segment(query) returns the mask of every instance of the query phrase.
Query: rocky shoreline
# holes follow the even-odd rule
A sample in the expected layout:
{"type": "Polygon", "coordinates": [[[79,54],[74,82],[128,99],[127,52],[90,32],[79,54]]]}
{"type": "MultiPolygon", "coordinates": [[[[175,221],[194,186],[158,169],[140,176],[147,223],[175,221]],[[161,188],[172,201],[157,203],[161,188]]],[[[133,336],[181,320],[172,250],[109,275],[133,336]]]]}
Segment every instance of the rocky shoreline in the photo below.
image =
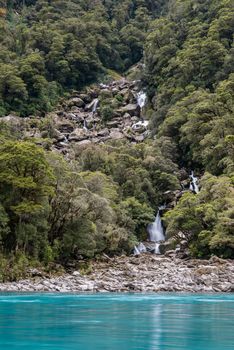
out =
{"type": "Polygon", "coordinates": [[[50,278],[48,277],[38,276],[28,279],[16,282],[6,283],[0,283],[0,292],[58,292],[62,293],[77,292],[178,292],[201,293],[226,292],[234,292],[234,260],[224,260],[217,257],[213,257],[209,260],[199,260],[191,259],[187,260],[179,259],[174,253],[174,256],[158,256],[145,253],[137,257],[128,257],[124,256],[112,258],[104,257],[101,261],[93,262],[91,272],[86,275],[81,275],[79,271],[75,271],[72,273],[50,278]]]}

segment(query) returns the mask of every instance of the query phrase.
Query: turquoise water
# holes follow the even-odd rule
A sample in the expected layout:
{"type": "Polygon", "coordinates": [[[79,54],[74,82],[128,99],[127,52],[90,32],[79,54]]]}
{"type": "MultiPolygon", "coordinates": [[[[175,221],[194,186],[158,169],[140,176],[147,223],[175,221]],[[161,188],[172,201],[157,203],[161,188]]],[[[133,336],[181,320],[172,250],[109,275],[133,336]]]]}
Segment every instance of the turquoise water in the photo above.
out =
{"type": "Polygon", "coordinates": [[[0,294],[0,349],[35,350],[41,349],[56,350],[135,350],[139,349],[152,350],[184,350],[234,350],[234,295],[186,295],[164,294],[149,295],[143,294],[104,294],[88,295],[30,294],[0,294]]]}

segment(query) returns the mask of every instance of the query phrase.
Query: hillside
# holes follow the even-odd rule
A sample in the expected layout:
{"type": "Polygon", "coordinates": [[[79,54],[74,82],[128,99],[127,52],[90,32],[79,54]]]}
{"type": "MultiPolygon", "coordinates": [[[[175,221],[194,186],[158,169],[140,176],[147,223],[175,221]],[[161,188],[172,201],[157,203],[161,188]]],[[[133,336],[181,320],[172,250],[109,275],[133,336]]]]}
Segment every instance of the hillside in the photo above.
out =
{"type": "Polygon", "coordinates": [[[137,0],[15,1],[0,1],[0,224],[1,252],[0,267],[2,280],[20,278],[29,266],[44,266],[49,269],[57,263],[67,266],[73,261],[93,258],[103,254],[111,256],[132,253],[139,242],[147,241],[147,225],[153,222],[158,209],[163,218],[163,227],[168,241],[162,246],[162,250],[174,248],[180,243],[186,257],[208,258],[213,255],[228,258],[234,258],[234,131],[234,66],[233,53],[234,11],[233,0],[186,0],[150,1],[137,0]]]}

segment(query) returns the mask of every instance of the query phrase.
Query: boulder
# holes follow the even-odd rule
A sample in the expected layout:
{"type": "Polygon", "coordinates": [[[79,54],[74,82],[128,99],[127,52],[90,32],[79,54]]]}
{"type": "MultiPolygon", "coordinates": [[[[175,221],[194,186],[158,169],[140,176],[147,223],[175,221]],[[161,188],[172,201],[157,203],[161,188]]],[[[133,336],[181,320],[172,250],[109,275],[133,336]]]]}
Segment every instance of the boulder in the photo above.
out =
{"type": "Polygon", "coordinates": [[[75,97],[73,98],[68,101],[68,106],[70,107],[75,106],[79,107],[83,107],[85,106],[85,102],[80,98],[79,97],[75,97]]]}
{"type": "Polygon", "coordinates": [[[110,134],[110,138],[115,140],[122,139],[124,138],[124,134],[122,132],[121,133],[119,129],[111,129],[110,134]]]}
{"type": "Polygon", "coordinates": [[[109,135],[109,131],[106,127],[105,129],[103,129],[99,131],[98,131],[97,135],[103,137],[108,136],[109,135]]]}
{"type": "Polygon", "coordinates": [[[7,123],[14,126],[20,126],[22,123],[23,119],[19,117],[12,115],[7,115],[9,116],[1,117],[0,116],[0,121],[3,122],[7,123]]]}
{"type": "Polygon", "coordinates": [[[66,140],[66,136],[59,131],[60,130],[54,129],[53,132],[53,136],[56,140],[57,141],[62,141],[66,140]]]}
{"type": "Polygon", "coordinates": [[[131,119],[131,115],[128,113],[126,113],[123,115],[123,119],[127,120],[128,118],[130,120],[131,119]]]}
{"type": "Polygon", "coordinates": [[[90,142],[92,141],[85,139],[87,140],[84,140],[77,142],[77,145],[80,146],[86,146],[92,143],[90,142]]]}
{"type": "Polygon", "coordinates": [[[68,113],[67,116],[67,118],[74,121],[79,123],[83,123],[84,121],[84,113],[68,113]]]}
{"type": "Polygon", "coordinates": [[[87,104],[91,102],[92,101],[92,97],[88,94],[80,94],[79,97],[87,104]]]}
{"type": "Polygon", "coordinates": [[[121,122],[117,119],[113,119],[115,120],[112,120],[106,123],[106,125],[110,128],[117,127],[119,124],[121,122]]]}
{"type": "Polygon", "coordinates": [[[136,135],[138,136],[134,136],[134,140],[137,142],[143,142],[145,138],[144,135],[136,135]]]}
{"type": "Polygon", "coordinates": [[[69,136],[69,141],[82,141],[88,138],[89,136],[87,132],[82,128],[76,128],[69,136]]]}
{"type": "Polygon", "coordinates": [[[73,132],[74,128],[73,122],[72,124],[71,122],[67,120],[63,120],[58,123],[57,124],[56,126],[59,131],[66,134],[69,133],[73,132]]]}
{"type": "Polygon", "coordinates": [[[117,112],[121,114],[122,116],[126,113],[130,114],[132,116],[140,116],[140,107],[136,104],[129,104],[125,106],[118,109],[117,112]]]}

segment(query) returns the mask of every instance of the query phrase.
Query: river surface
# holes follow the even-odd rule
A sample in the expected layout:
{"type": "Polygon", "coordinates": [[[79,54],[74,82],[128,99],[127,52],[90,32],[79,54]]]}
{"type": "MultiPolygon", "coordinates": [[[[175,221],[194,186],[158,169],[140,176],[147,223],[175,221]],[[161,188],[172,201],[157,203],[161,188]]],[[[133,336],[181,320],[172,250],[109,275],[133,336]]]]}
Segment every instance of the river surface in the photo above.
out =
{"type": "Polygon", "coordinates": [[[218,295],[191,295],[161,294],[92,294],[88,295],[62,294],[0,294],[0,349],[35,350],[41,349],[56,350],[146,350],[230,350],[234,350],[234,294],[218,295]]]}

